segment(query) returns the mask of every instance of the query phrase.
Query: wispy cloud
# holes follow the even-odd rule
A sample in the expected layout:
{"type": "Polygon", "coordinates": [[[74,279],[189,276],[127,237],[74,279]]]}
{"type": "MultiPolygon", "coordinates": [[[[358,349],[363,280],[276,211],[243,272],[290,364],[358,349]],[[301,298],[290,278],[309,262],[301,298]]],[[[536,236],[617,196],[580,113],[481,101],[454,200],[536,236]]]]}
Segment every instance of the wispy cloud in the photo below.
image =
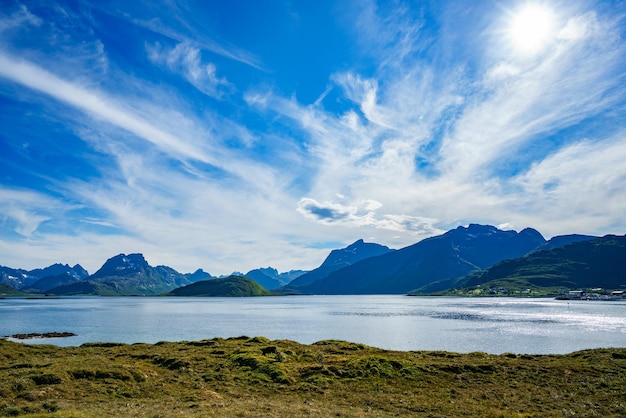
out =
{"type": "Polygon", "coordinates": [[[571,26],[573,19],[578,27],[584,23],[589,29],[578,29],[577,37],[560,40],[539,59],[534,59],[530,62],[517,62],[516,57],[506,57],[493,65],[494,70],[489,70],[481,91],[471,95],[442,145],[441,153],[444,159],[443,169],[464,178],[484,169],[502,156],[523,160],[526,154],[516,154],[516,150],[525,144],[537,141],[567,127],[572,126],[609,108],[624,93],[618,88],[621,77],[614,77],[624,54],[624,48],[621,42],[617,42],[610,33],[614,29],[609,26],[599,33],[591,29],[599,26],[594,15],[571,17],[565,27],[571,26]],[[492,76],[497,70],[501,76],[494,80],[492,76]],[[509,68],[507,76],[501,73],[502,68],[509,68]],[[587,36],[582,38],[584,32],[587,36]]]}
{"type": "Polygon", "coordinates": [[[53,135],[44,141],[24,127],[25,137],[6,146],[30,145],[14,155],[46,154],[50,142],[90,168],[89,176],[64,166],[62,175],[35,164],[11,169],[45,181],[45,186],[18,180],[1,189],[3,230],[17,239],[0,239],[0,253],[28,261],[29,248],[61,260],[79,245],[86,260],[91,271],[117,252],[144,252],[152,264],[167,264],[184,271],[201,267],[217,274],[269,265],[279,268],[315,268],[328,252],[327,244],[364,238],[398,248],[468,221],[537,228],[545,234],[580,232],[600,234],[623,228],[626,194],[623,164],[626,64],[622,18],[581,2],[556,10],[555,36],[538,55],[516,55],[490,21],[504,9],[452,2],[434,6],[425,3],[369,1],[337,4],[333,13],[349,40],[350,59],[324,67],[316,74],[322,87],[313,105],[298,102],[298,88],[279,79],[292,69],[288,59],[272,61],[283,73],[264,71],[263,57],[235,45],[192,11],[186,2],[166,2],[162,9],[120,4],[106,8],[86,1],[80,9],[61,4],[45,9],[19,6],[0,12],[0,95],[24,113],[18,122],[26,126],[33,121],[53,135]]]}
{"type": "MultiPolygon", "coordinates": [[[[547,158],[560,147],[575,143],[583,138],[561,133],[559,142],[546,139],[610,109],[624,98],[623,81],[624,48],[611,19],[600,21],[597,14],[581,11],[564,20],[558,37],[544,55],[524,61],[504,51],[482,55],[481,72],[468,74],[467,62],[459,61],[456,67],[421,58],[419,53],[428,39],[420,38],[419,25],[410,20],[402,7],[389,13],[388,19],[378,16],[379,11],[371,5],[365,8],[357,21],[366,35],[385,34],[379,42],[387,45],[378,56],[381,64],[375,74],[365,77],[354,72],[337,73],[331,78],[355,107],[339,115],[322,108],[323,101],[313,106],[301,106],[292,99],[278,99],[269,93],[256,95],[264,98],[264,106],[296,121],[307,135],[311,154],[320,160],[313,185],[307,196],[300,201],[299,210],[307,219],[328,224],[351,222],[362,225],[376,224],[371,211],[360,214],[358,206],[333,203],[332,196],[338,192],[355,202],[373,200],[381,202],[380,217],[391,219],[404,213],[419,214],[432,224],[444,226],[465,219],[484,219],[535,223],[536,227],[549,226],[552,218],[537,210],[533,211],[533,222],[523,214],[530,208],[510,205],[507,177],[512,173],[537,170],[532,164],[547,158]],[[389,56],[402,57],[402,71],[395,71],[389,56]],[[398,25],[393,30],[386,25],[390,19],[398,25]],[[402,41],[394,47],[391,38],[402,41]]],[[[578,157],[592,166],[601,162],[581,153],[578,157]]],[[[595,145],[603,149],[606,139],[600,134],[594,140],[595,145]]],[[[587,202],[581,210],[592,213],[594,204],[587,202]]],[[[524,192],[529,201],[533,193],[528,187],[524,192]]],[[[503,48],[494,39],[490,48],[503,48]]]]}
{"type": "Polygon", "coordinates": [[[622,163],[626,157],[626,131],[621,130],[618,134],[611,138],[604,140],[601,147],[596,141],[584,140],[565,147],[535,164],[526,172],[512,180],[524,189],[523,201],[517,202],[529,213],[542,213],[548,222],[545,229],[547,233],[570,230],[591,233],[599,229],[610,227],[616,228],[611,219],[619,219],[624,209],[624,196],[626,192],[626,166],[622,163]]]}
{"type": "Polygon", "coordinates": [[[184,157],[193,158],[210,163],[211,158],[192,144],[184,142],[172,134],[162,131],[143,120],[134,116],[128,109],[122,109],[120,105],[115,103],[104,95],[88,90],[64,80],[29,62],[15,59],[9,55],[0,51],[0,76],[46,94],[88,113],[96,118],[111,123],[132,133],[168,151],[184,157]]]}
{"type": "Polygon", "coordinates": [[[217,77],[217,70],[214,63],[202,63],[201,51],[187,43],[180,43],[173,48],[169,49],[157,43],[152,45],[146,45],[149,59],[156,64],[165,66],[174,72],[180,73],[185,79],[201,92],[212,97],[219,98],[226,92],[232,88],[232,85],[224,78],[217,77]]]}
{"type": "Polygon", "coordinates": [[[61,215],[72,207],[71,206],[58,200],[37,192],[0,187],[0,199],[3,203],[2,214],[0,217],[4,228],[12,230],[25,237],[31,238],[42,223],[52,219],[56,216],[61,215]]]}
{"type": "Polygon", "coordinates": [[[39,26],[43,23],[42,19],[32,14],[26,5],[19,5],[16,11],[8,15],[1,11],[0,12],[0,33],[13,29],[21,28],[28,25],[39,26]]]}
{"type": "MultiPolygon", "coordinates": [[[[219,42],[207,36],[205,31],[181,17],[179,9],[175,6],[169,9],[172,11],[171,16],[178,25],[167,25],[163,20],[158,18],[148,19],[135,18],[131,19],[132,23],[138,26],[164,36],[181,44],[191,45],[200,49],[209,51],[216,54],[244,64],[259,70],[266,71],[259,59],[249,52],[230,44],[219,42]],[[177,30],[172,26],[180,26],[182,30],[177,30]]],[[[206,22],[201,22],[197,25],[203,26],[206,22]]]]}

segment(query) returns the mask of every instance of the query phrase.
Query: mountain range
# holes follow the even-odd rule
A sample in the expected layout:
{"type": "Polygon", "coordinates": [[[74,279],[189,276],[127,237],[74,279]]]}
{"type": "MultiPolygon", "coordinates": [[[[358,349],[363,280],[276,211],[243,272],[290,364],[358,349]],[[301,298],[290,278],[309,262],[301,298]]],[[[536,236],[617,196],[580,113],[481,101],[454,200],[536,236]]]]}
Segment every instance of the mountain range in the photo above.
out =
{"type": "MultiPolygon", "coordinates": [[[[491,226],[472,224],[467,227],[461,226],[442,235],[426,239],[408,247],[367,258],[353,264],[334,270],[312,282],[296,288],[302,293],[329,294],[402,294],[429,285],[435,290],[448,287],[452,280],[463,277],[472,272],[489,267],[499,261],[523,256],[546,242],[542,235],[534,229],[527,228],[518,233],[514,231],[503,231],[491,226]]],[[[294,280],[293,287],[298,284],[294,280]]]]}
{"type": "MultiPolygon", "coordinates": [[[[547,241],[536,229],[526,228],[519,232],[501,230],[493,226],[472,224],[466,227],[460,226],[445,233],[397,250],[378,244],[358,240],[345,248],[332,250],[320,266],[312,271],[294,270],[283,274],[271,267],[255,269],[245,274],[236,274],[253,280],[264,288],[283,294],[395,294],[439,292],[455,288],[470,287],[493,281],[512,280],[516,283],[572,288],[587,286],[619,288],[623,284],[624,270],[620,260],[626,260],[622,237],[610,236],[602,238],[577,234],[558,236],[547,241]],[[527,275],[530,270],[535,276],[527,275]]],[[[78,264],[74,266],[59,264],[29,271],[0,266],[0,284],[25,293],[68,295],[150,295],[163,294],[198,283],[181,292],[188,294],[219,294],[218,278],[200,269],[192,273],[180,273],[168,266],[150,266],[141,253],[117,255],[107,260],[100,269],[91,275],[78,264]]],[[[229,282],[238,282],[232,286],[241,288],[245,283],[231,275],[229,282]]],[[[259,295],[259,290],[248,287],[246,291],[259,295]]]]}
{"type": "Polygon", "coordinates": [[[0,266],[0,283],[10,286],[15,289],[31,289],[36,294],[38,289],[49,288],[56,286],[55,281],[61,283],[81,280],[86,278],[90,275],[83,267],[78,264],[72,267],[66,264],[61,264],[57,263],[42,269],[36,269],[28,271],[23,269],[16,269],[4,266],[0,266]],[[47,287],[49,281],[52,285],[47,287]]]}

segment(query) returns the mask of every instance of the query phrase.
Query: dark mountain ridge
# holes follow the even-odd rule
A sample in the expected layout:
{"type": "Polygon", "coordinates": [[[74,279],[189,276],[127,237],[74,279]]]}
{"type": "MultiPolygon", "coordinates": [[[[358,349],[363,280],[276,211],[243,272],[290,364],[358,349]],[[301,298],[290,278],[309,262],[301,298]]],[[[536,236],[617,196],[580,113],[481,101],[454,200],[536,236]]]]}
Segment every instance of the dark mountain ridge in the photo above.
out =
{"type": "Polygon", "coordinates": [[[580,242],[591,240],[599,238],[598,236],[594,236],[577,234],[572,234],[566,235],[555,236],[543,244],[537,247],[533,252],[537,252],[547,250],[563,247],[570,244],[580,242]]]}
{"type": "Polygon", "coordinates": [[[354,264],[365,259],[382,255],[395,251],[385,246],[374,243],[365,243],[361,238],[352,244],[342,249],[332,250],[322,264],[317,268],[293,280],[286,286],[279,290],[283,292],[296,291],[300,288],[327,277],[331,273],[354,264]]]}
{"type": "Polygon", "coordinates": [[[67,264],[56,263],[50,266],[40,269],[35,269],[30,271],[29,274],[41,278],[51,277],[54,276],[69,275],[74,277],[79,280],[86,278],[90,275],[81,265],[77,264],[71,267],[67,264]]]}
{"type": "Polygon", "coordinates": [[[539,232],[531,228],[526,228],[520,232],[500,230],[492,226],[472,224],[467,227],[458,227],[439,236],[428,238],[410,246],[381,255],[367,258],[354,264],[334,271],[325,277],[298,288],[304,293],[341,294],[403,294],[428,284],[439,283],[442,289],[450,285],[450,281],[463,277],[471,272],[486,268],[500,261],[525,255],[546,241],[539,232]]]}

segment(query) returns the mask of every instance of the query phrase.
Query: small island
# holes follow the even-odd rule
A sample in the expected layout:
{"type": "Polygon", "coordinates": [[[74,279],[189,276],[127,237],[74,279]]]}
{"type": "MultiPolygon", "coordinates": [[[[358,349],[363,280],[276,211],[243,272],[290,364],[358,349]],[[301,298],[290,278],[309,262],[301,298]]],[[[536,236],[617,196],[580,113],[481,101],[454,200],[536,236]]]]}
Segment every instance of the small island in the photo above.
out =
{"type": "Polygon", "coordinates": [[[177,288],[165,295],[168,296],[191,296],[214,297],[242,297],[265,296],[277,295],[269,291],[253,280],[246,277],[232,275],[228,277],[207,280],[203,280],[181,287],[177,288]]]}
{"type": "Polygon", "coordinates": [[[3,337],[4,338],[11,338],[21,340],[35,339],[52,338],[64,338],[68,337],[77,336],[77,334],[70,332],[47,332],[45,333],[21,333],[3,337]]]}

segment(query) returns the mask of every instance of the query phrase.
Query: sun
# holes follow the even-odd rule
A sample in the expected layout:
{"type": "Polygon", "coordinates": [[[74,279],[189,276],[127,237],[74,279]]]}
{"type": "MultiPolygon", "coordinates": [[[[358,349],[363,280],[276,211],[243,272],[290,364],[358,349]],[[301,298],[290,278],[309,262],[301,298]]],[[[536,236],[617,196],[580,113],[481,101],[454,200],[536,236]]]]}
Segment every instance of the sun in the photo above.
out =
{"type": "Polygon", "coordinates": [[[512,14],[508,30],[508,36],[512,44],[516,51],[525,54],[533,54],[539,52],[550,42],[554,35],[555,20],[553,14],[550,9],[540,4],[527,4],[512,14]]]}

